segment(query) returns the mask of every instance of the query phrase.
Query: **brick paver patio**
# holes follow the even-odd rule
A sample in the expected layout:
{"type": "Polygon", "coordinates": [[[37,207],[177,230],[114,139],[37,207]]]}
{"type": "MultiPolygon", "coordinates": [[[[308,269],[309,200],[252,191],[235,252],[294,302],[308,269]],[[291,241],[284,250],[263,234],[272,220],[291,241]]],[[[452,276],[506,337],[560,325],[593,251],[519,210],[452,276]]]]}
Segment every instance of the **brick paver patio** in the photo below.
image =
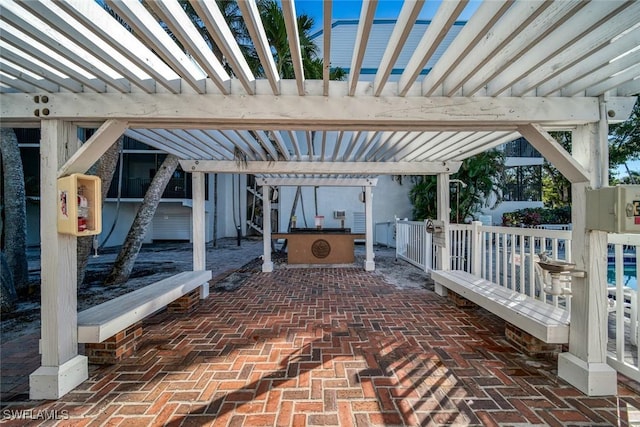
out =
{"type": "MultiPolygon", "coordinates": [[[[176,315],[163,312],[146,320],[142,343],[135,356],[116,365],[101,367],[91,366],[90,379],[58,401],[27,401],[24,386],[4,395],[2,417],[7,425],[51,425],[44,417],[58,417],[60,425],[280,426],[329,425],[355,426],[434,425],[501,425],[602,426],[627,425],[626,405],[640,407],[640,396],[621,379],[618,397],[587,397],[555,376],[555,361],[532,359],[518,352],[504,340],[504,323],[481,309],[460,309],[426,288],[401,289],[384,281],[382,276],[355,268],[279,269],[272,273],[253,273],[238,290],[213,292],[191,315],[176,315]],[[8,421],[19,414],[22,419],[8,421]]],[[[5,342],[2,350],[15,349],[11,357],[16,361],[16,353],[33,353],[33,348],[5,342]]],[[[3,360],[3,382],[9,361],[3,360]]]]}

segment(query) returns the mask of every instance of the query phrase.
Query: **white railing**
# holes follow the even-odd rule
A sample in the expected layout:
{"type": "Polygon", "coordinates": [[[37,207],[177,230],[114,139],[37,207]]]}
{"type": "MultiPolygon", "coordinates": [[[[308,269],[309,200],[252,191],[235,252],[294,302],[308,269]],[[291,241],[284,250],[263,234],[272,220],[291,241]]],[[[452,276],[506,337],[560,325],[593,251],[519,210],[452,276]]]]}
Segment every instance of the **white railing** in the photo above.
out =
{"type": "Polygon", "coordinates": [[[640,270],[640,235],[622,234],[608,234],[609,259],[613,258],[615,284],[608,284],[609,315],[609,341],[607,359],[608,363],[618,371],[636,380],[640,380],[640,354],[638,353],[639,331],[638,324],[640,320],[638,310],[640,306],[640,294],[638,290],[638,277],[640,270]]]}
{"type": "MultiPolygon", "coordinates": [[[[571,297],[549,295],[544,291],[543,275],[537,266],[538,254],[544,252],[551,258],[571,262],[571,246],[572,232],[569,227],[553,225],[535,228],[498,227],[484,226],[478,221],[470,224],[450,224],[451,269],[463,270],[482,277],[499,285],[565,309],[570,310],[571,297]]],[[[638,288],[640,265],[640,235],[610,234],[608,238],[610,264],[613,259],[614,275],[607,280],[615,285],[607,285],[610,318],[609,327],[608,363],[619,372],[640,382],[640,355],[637,350],[640,338],[640,295],[638,288]]],[[[396,221],[396,256],[409,262],[428,272],[436,265],[436,251],[432,244],[431,236],[426,230],[426,221],[396,221]]]]}
{"type": "Polygon", "coordinates": [[[404,260],[426,271],[432,270],[432,246],[431,235],[426,232],[426,228],[425,221],[416,221],[396,220],[396,258],[404,260]]]}

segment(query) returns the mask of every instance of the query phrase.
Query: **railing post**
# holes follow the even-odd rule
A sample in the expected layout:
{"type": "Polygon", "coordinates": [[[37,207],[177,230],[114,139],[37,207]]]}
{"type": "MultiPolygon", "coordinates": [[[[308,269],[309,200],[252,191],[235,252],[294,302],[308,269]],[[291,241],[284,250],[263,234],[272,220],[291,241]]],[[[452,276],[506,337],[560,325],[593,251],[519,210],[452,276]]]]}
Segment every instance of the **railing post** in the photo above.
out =
{"type": "Polygon", "coordinates": [[[433,270],[432,244],[432,238],[431,234],[427,232],[427,220],[424,220],[421,232],[423,236],[423,246],[424,260],[425,258],[424,265],[424,271],[427,272],[433,270]]]}
{"type": "Polygon", "coordinates": [[[470,273],[479,277],[481,274],[482,250],[481,251],[482,239],[482,229],[481,231],[482,222],[478,221],[473,221],[471,225],[472,225],[470,244],[471,260],[470,273]]]}

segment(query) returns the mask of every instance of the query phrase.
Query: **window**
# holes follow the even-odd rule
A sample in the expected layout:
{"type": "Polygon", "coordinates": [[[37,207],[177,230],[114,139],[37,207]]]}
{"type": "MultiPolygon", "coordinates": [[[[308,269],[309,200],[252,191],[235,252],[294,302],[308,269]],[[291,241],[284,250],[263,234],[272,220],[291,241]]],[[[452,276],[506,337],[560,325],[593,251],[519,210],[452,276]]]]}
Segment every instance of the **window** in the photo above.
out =
{"type": "Polygon", "coordinates": [[[508,143],[504,144],[504,151],[505,157],[542,157],[540,153],[532,146],[530,144],[526,139],[522,137],[508,143]]]}
{"type": "Polygon", "coordinates": [[[541,165],[533,165],[531,166],[523,166],[509,167],[505,168],[505,181],[506,187],[504,193],[504,201],[542,201],[542,169],[541,165]]]}

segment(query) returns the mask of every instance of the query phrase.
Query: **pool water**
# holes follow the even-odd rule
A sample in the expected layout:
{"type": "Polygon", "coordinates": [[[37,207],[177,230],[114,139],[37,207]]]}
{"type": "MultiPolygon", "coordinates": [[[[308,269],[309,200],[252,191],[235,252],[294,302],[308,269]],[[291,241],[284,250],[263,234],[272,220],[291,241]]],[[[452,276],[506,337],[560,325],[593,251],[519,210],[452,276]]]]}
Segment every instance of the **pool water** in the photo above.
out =
{"type": "MultiPolygon", "coordinates": [[[[624,266],[623,279],[623,285],[630,287],[634,289],[638,289],[638,279],[636,270],[636,266],[633,264],[628,264],[624,266]]],[[[615,266],[612,264],[608,264],[607,280],[610,285],[616,285],[615,274],[615,266]]]]}

